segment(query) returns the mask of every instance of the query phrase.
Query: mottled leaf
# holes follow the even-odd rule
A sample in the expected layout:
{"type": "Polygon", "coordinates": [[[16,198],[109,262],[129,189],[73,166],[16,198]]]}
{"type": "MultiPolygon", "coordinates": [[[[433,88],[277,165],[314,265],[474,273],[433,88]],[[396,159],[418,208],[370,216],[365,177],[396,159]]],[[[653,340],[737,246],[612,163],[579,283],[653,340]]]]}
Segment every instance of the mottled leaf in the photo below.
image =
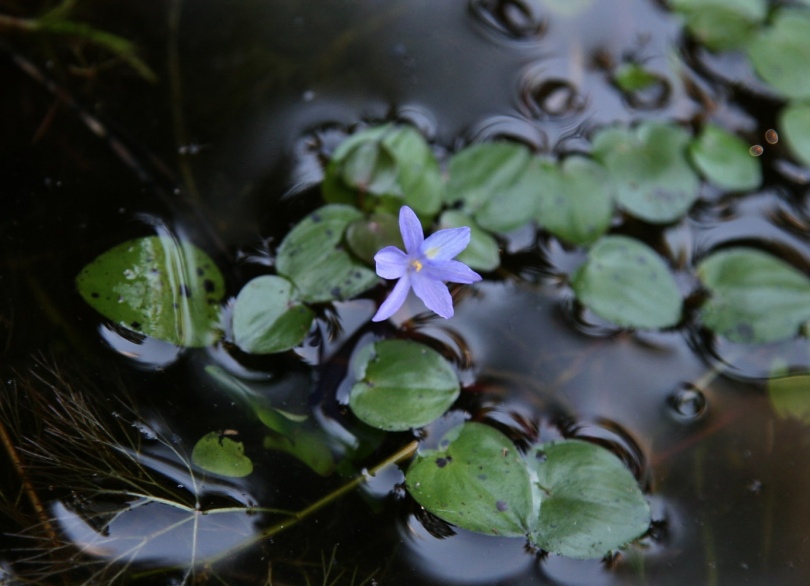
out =
{"type": "Polygon", "coordinates": [[[190,243],[167,237],[152,236],[129,241],[108,250],[83,269],[76,279],[79,294],[98,312],[127,329],[181,346],[194,347],[205,346],[214,342],[217,336],[215,329],[219,318],[219,305],[224,293],[223,278],[218,268],[207,254],[190,243]]]}

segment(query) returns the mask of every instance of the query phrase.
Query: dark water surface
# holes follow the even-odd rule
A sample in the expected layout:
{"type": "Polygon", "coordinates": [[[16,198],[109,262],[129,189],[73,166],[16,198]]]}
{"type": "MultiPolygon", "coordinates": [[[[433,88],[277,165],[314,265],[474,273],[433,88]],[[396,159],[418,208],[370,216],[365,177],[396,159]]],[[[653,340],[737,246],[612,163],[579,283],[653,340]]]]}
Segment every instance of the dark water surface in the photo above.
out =
{"type": "MultiPolygon", "coordinates": [[[[517,4],[483,0],[411,1],[335,0],[106,2],[82,1],[76,17],[134,40],[159,79],[151,85],[100,51],[21,35],[0,37],[9,50],[0,60],[0,340],[6,405],[22,404],[53,386],[89,394],[101,414],[144,442],[142,465],[160,475],[164,492],[183,495],[195,481],[177,458],[210,430],[238,429],[257,468],[248,479],[197,487],[205,502],[301,509],[347,482],[351,471],[323,478],[282,453],[261,450],[262,428],[214,385],[204,368],[215,364],[238,373],[289,405],[312,413],[331,437],[338,455],[366,434],[340,403],[347,360],[359,340],[386,332],[366,325],[375,308],[369,299],[336,304],[344,333],[295,353],[258,359],[229,354],[224,348],[180,352],[169,345],[134,339],[108,325],[79,298],[73,279],[99,253],[128,239],[171,229],[207,250],[223,270],[230,296],[269,262],[268,254],[297,220],[317,206],[322,157],[356,127],[385,120],[410,121],[446,154],[474,141],[506,137],[524,142],[542,154],[587,151],[592,130],[607,123],[673,119],[686,124],[711,118],[765,148],[763,188],[734,198],[704,185],[696,208],[678,224],[654,229],[618,219],[616,228],[650,242],[672,265],[685,294],[696,287],[689,270],[710,250],[734,242],[755,245],[810,267],[809,221],[803,171],[789,164],[780,144],[763,143],[777,105],[734,57],[711,56],[684,41],[680,23],[654,0],[539,1],[517,4]],[[608,69],[631,59],[660,75],[663,85],[650,95],[625,96],[610,83],[608,69]],[[78,109],[48,91],[24,63],[45,72],[77,101],[78,109]],[[148,427],[133,428],[117,396],[130,395],[148,427]],[[112,136],[97,137],[87,115],[103,122],[112,136]]],[[[459,360],[466,389],[458,406],[523,440],[533,426],[541,438],[591,437],[621,454],[648,493],[655,522],[650,534],[611,561],[577,561],[525,551],[525,542],[461,532],[443,539],[397,485],[404,477],[391,470],[303,522],[214,570],[199,569],[214,584],[315,584],[796,585],[810,583],[809,430],[803,423],[775,416],[763,382],[777,356],[798,373],[809,369],[806,339],[755,347],[734,345],[687,326],[653,334],[619,331],[577,307],[560,275],[576,268],[583,255],[525,231],[511,235],[503,268],[458,303],[455,319],[420,321],[418,332],[451,355],[470,351],[472,364],[459,360]]],[[[41,495],[57,529],[78,545],[94,539],[70,470],[43,464],[49,483],[41,495]]],[[[266,518],[241,514],[199,518],[196,547],[200,557],[228,550],[270,523],[266,518]]],[[[138,573],[158,563],[187,564],[191,530],[147,542],[134,558],[138,573]]],[[[153,504],[108,526],[115,535],[139,535],[182,513],[153,504]]],[[[14,564],[37,550],[29,538],[7,535],[0,553],[0,585],[31,568],[14,564]]],[[[4,508],[28,509],[10,461],[2,459],[4,508]]],[[[387,439],[364,461],[369,468],[412,439],[403,433],[387,439]]],[[[39,438],[53,421],[21,416],[9,430],[39,438]]],[[[2,519],[2,533],[17,534],[26,530],[23,514],[2,519]]],[[[123,553],[112,546],[89,552],[92,559],[112,560],[123,553]]],[[[142,578],[139,583],[177,584],[182,573],[142,578]]],[[[5,1],[0,10],[21,11],[21,3],[5,1]]]]}

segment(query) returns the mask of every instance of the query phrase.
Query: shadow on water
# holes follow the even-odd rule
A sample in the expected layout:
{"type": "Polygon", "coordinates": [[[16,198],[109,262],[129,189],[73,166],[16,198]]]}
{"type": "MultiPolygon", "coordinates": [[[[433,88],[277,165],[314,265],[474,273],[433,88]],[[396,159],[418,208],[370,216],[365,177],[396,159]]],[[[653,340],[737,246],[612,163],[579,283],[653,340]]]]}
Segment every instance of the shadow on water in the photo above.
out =
{"type": "MultiPolygon", "coordinates": [[[[809,370],[806,339],[749,347],[714,337],[692,322],[661,332],[621,331],[575,303],[565,277],[582,261],[582,254],[523,233],[506,235],[503,267],[459,301],[453,322],[416,318],[404,324],[405,334],[438,349],[458,368],[465,388],[453,411],[421,433],[426,445],[463,419],[489,422],[521,446],[562,437],[584,438],[609,448],[627,464],[650,499],[654,522],[647,535],[615,558],[585,562],[528,550],[524,539],[495,538],[454,529],[426,515],[402,490],[403,474],[394,468],[279,534],[256,540],[280,516],[302,510],[365,472],[340,459],[372,467],[414,438],[408,432],[385,437],[357,421],[346,406],[350,359],[361,342],[392,336],[393,328],[367,325],[375,306],[368,298],[340,303],[322,313],[305,347],[282,355],[250,358],[226,346],[185,351],[103,323],[75,292],[74,277],[98,254],[128,239],[156,233],[162,224],[205,248],[224,271],[228,296],[274,261],[270,252],[295,222],[317,205],[323,163],[342,138],[373,121],[400,120],[420,128],[442,157],[471,141],[513,138],[544,154],[587,152],[591,130],[608,123],[674,119],[684,124],[713,117],[758,143],[774,122],[767,95],[751,73],[683,42],[679,21],[652,0],[369,2],[286,1],[80,2],[79,17],[134,40],[158,78],[153,85],[89,44],[0,31],[0,117],[0,332],[4,444],[16,446],[29,468],[19,482],[19,461],[2,459],[0,583],[29,575],[45,583],[105,583],[124,576],[133,583],[180,584],[191,564],[200,583],[448,584],[559,585],[803,584],[810,580],[810,542],[806,525],[810,432],[801,422],[776,416],[764,389],[775,357],[794,373],[809,370]],[[249,389],[308,419],[339,463],[329,474],[319,474],[283,450],[262,450],[268,431],[210,374],[212,366],[241,379],[249,389]],[[245,480],[213,481],[189,461],[195,440],[211,430],[246,441],[256,472],[245,480]],[[615,71],[627,63],[643,63],[660,81],[647,93],[631,96],[616,89],[615,71]],[[724,84],[730,77],[752,88],[738,102],[724,84]],[[220,560],[225,551],[247,542],[250,546],[220,560]],[[157,562],[179,567],[160,574],[157,562]]],[[[704,185],[701,202],[683,222],[654,229],[623,218],[615,227],[653,244],[675,269],[686,292],[694,286],[686,273],[710,251],[740,243],[758,246],[808,270],[808,215],[800,170],[788,168],[779,144],[764,143],[765,185],[756,193],[729,198],[704,185]]],[[[24,3],[5,0],[0,12],[30,14],[24,3]]]]}

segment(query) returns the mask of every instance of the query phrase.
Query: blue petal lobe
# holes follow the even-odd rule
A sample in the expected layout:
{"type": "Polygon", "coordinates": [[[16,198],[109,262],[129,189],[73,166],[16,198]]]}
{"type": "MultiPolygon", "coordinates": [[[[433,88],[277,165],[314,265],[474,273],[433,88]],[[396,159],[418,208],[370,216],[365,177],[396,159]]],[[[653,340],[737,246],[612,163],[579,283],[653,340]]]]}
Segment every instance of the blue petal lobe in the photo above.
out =
{"type": "Polygon", "coordinates": [[[407,297],[408,292],[410,288],[409,276],[405,273],[398,281],[385,301],[381,305],[376,314],[372,317],[372,321],[377,322],[385,320],[392,316],[402,305],[407,297]]]}
{"type": "Polygon", "coordinates": [[[411,277],[411,282],[413,289],[416,294],[425,304],[429,309],[446,319],[452,317],[454,313],[451,296],[446,286],[442,283],[421,272],[417,273],[413,273],[411,277]]]}
{"type": "Polygon", "coordinates": [[[463,263],[458,261],[450,260],[451,261],[431,262],[427,263],[421,272],[426,274],[426,276],[434,280],[468,284],[482,280],[481,276],[463,263]]]}
{"type": "Polygon", "coordinates": [[[470,227],[455,228],[440,230],[428,237],[421,246],[421,251],[427,259],[441,261],[450,260],[464,250],[469,243],[470,237],[470,227]]]}
{"type": "Polygon", "coordinates": [[[403,276],[407,269],[409,260],[407,255],[399,249],[393,246],[389,246],[380,250],[374,257],[376,264],[376,273],[381,277],[387,279],[397,279],[403,276]]]}
{"type": "Polygon", "coordinates": [[[407,206],[402,206],[400,210],[399,221],[400,230],[407,253],[412,256],[416,256],[420,255],[420,248],[424,241],[424,235],[421,224],[418,218],[411,208],[407,206]]]}

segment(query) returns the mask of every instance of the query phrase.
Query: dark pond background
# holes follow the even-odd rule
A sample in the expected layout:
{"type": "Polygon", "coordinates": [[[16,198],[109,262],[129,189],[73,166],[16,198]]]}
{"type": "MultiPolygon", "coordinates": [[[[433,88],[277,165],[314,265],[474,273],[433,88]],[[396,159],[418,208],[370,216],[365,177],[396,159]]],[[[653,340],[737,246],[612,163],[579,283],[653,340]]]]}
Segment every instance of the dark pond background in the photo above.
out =
{"type": "MultiPolygon", "coordinates": [[[[591,131],[603,124],[654,119],[692,123],[712,119],[764,148],[765,183],[758,192],[730,197],[703,185],[702,198],[687,219],[656,229],[617,218],[617,229],[644,238],[670,261],[686,294],[695,286],[689,269],[710,250],[732,242],[755,245],[809,266],[807,171],[790,163],[781,145],[764,141],[779,106],[736,55],[714,56],[686,40],[680,22],[655,0],[538,1],[519,4],[480,0],[408,1],[336,0],[85,2],[74,17],[133,40],[159,80],[148,84],[122,62],[83,42],[15,33],[0,35],[0,346],[4,401],[44,384],[78,388],[117,409],[114,397],[126,389],[151,425],[186,450],[210,430],[239,429],[258,470],[245,481],[207,486],[212,496],[300,510],[345,482],[349,476],[322,478],[286,455],[261,450],[261,430],[202,371],[207,364],[225,364],[307,406],[335,438],[360,433],[335,399],[350,355],[375,307],[370,299],[337,304],[344,331],[336,340],[279,357],[256,360],[229,356],[221,349],[180,352],[168,346],[134,341],[108,327],[77,295],[73,279],[85,264],[113,245],[169,226],[209,252],[224,272],[230,296],[269,262],[267,254],[295,221],[318,205],[320,162],[348,132],[369,123],[395,119],[416,125],[443,155],[473,141],[510,137],[542,153],[586,152],[591,131]],[[625,96],[610,83],[609,69],[628,60],[641,61],[663,81],[650,95],[625,96]],[[67,92],[56,96],[24,67],[30,62],[67,92]],[[106,137],[91,132],[88,115],[106,125],[106,137]]],[[[736,346],[687,327],[659,333],[624,333],[577,309],[559,275],[574,270],[583,254],[525,231],[510,235],[503,268],[459,303],[453,321],[426,321],[419,331],[450,352],[466,345],[474,360],[463,372],[463,407],[519,437],[527,421],[545,438],[567,434],[599,439],[628,460],[649,495],[655,522],[651,533],[610,563],[538,556],[525,550],[523,541],[464,533],[440,540],[425,528],[414,505],[393,486],[403,478],[393,472],[215,571],[210,583],[256,584],[365,583],[390,584],[728,585],[739,584],[796,585],[810,582],[809,428],[773,413],[763,381],[775,356],[799,373],[809,366],[806,339],[754,347],[736,346]]],[[[14,583],[14,562],[28,555],[19,520],[3,516],[0,583],[14,583]]],[[[42,498],[70,538],[71,477],[56,470],[42,498]]],[[[262,525],[234,518],[201,534],[201,550],[213,552],[262,525]]],[[[183,559],[183,545],[168,542],[143,553],[136,565],[183,559]]],[[[4,503],[26,507],[10,462],[2,460],[4,503]]],[[[386,440],[364,465],[371,466],[411,439],[404,433],[386,440]]],[[[5,0],[0,11],[31,16],[27,3],[5,0]]],[[[141,583],[179,583],[174,573],[141,583]]],[[[21,430],[36,435],[37,424],[22,417],[21,430]]],[[[182,474],[172,467],[168,476],[182,484],[182,474]]]]}

